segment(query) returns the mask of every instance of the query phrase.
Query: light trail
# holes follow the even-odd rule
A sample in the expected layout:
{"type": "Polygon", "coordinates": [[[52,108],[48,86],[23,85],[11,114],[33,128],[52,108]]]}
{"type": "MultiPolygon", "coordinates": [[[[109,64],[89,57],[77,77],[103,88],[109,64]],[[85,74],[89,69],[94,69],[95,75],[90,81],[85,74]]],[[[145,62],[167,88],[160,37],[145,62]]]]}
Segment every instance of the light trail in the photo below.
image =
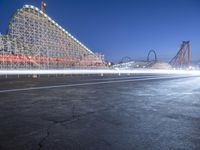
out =
{"type": "Polygon", "coordinates": [[[128,79],[125,78],[125,80],[113,80],[107,81],[93,82],[81,83],[69,84],[59,85],[49,86],[33,87],[28,88],[12,89],[4,90],[0,90],[0,93],[2,93],[16,92],[25,91],[35,90],[50,89],[54,88],[71,87],[84,86],[95,85],[108,84],[113,83],[123,83],[128,82],[145,81],[152,80],[169,79],[173,79],[185,77],[186,76],[173,76],[169,77],[160,77],[144,78],[128,79]]]}
{"type": "Polygon", "coordinates": [[[101,74],[99,75],[108,74],[146,74],[162,74],[187,75],[200,75],[200,71],[198,70],[170,70],[152,69],[138,69],[128,70],[110,69],[99,69],[94,70],[90,69],[91,70],[77,69],[67,69],[65,70],[0,70],[0,75],[53,75],[57,74],[57,75],[61,74],[66,75],[75,75],[94,74],[101,74]]]}

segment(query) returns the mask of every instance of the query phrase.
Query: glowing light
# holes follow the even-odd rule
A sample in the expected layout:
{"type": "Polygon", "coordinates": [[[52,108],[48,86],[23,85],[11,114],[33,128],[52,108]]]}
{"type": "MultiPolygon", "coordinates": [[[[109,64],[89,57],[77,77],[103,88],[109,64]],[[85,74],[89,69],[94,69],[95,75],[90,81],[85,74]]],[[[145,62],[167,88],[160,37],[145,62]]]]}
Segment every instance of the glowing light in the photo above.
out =
{"type": "Polygon", "coordinates": [[[90,69],[85,70],[83,69],[68,69],[64,70],[0,70],[0,75],[29,75],[36,74],[40,75],[45,74],[62,74],[71,75],[75,74],[79,75],[84,74],[121,74],[163,74],[180,75],[196,75],[200,76],[200,71],[198,70],[163,70],[143,69],[129,70],[111,69],[90,69]]]}
{"type": "MultiPolygon", "coordinates": [[[[29,8],[33,9],[37,11],[41,14],[48,18],[53,24],[59,28],[59,29],[64,30],[64,32],[70,36],[71,38],[77,42],[78,42],[78,40],[68,32],[66,31],[58,24],[52,19],[40,10],[38,8],[31,5],[24,5],[24,8],[29,8]]],[[[81,46],[91,53],[93,54],[93,52],[91,50],[81,43],[81,46]]],[[[46,3],[43,4],[46,6],[46,3]]]]}

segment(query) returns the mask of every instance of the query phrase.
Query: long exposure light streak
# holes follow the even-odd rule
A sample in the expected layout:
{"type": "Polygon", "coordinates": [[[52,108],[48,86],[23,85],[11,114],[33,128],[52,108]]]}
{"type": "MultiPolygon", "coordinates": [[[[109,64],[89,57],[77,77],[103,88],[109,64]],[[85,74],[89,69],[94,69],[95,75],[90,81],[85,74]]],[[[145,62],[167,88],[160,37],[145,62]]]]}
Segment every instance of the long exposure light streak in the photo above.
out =
{"type": "Polygon", "coordinates": [[[52,75],[57,74],[57,75],[61,74],[66,75],[76,75],[93,74],[102,74],[100,75],[107,74],[120,74],[118,75],[125,74],[166,74],[189,75],[200,75],[200,71],[198,70],[169,70],[151,69],[142,69],[128,70],[124,70],[106,69],[93,69],[95,70],[89,69],[68,69],[64,70],[0,70],[0,75],[52,75]]]}

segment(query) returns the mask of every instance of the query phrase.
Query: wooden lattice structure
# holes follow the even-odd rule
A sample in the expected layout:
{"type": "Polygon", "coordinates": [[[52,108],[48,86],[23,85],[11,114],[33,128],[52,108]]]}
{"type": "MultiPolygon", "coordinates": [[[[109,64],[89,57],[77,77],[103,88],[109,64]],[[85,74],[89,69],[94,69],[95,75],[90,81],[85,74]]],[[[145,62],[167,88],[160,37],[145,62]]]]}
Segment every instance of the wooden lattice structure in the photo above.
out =
{"type": "Polygon", "coordinates": [[[0,68],[3,69],[58,69],[80,67],[100,67],[104,66],[103,56],[99,54],[95,54],[89,49],[59,25],[52,19],[48,16],[44,12],[33,6],[25,5],[24,7],[16,11],[12,18],[10,22],[8,31],[7,35],[0,35],[0,68]]]}

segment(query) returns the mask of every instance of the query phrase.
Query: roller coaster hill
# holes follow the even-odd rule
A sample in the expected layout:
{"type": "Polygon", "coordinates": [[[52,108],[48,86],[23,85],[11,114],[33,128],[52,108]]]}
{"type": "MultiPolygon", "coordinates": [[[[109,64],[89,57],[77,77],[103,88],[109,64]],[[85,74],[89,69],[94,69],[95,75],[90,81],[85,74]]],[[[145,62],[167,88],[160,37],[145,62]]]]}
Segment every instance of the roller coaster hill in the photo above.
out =
{"type": "Polygon", "coordinates": [[[30,5],[25,5],[24,7],[16,11],[12,17],[10,21],[8,31],[6,35],[0,35],[0,69],[54,69],[77,68],[100,68],[105,67],[104,55],[94,53],[59,25],[45,13],[44,7],[41,8],[42,10],[30,5]]]}

